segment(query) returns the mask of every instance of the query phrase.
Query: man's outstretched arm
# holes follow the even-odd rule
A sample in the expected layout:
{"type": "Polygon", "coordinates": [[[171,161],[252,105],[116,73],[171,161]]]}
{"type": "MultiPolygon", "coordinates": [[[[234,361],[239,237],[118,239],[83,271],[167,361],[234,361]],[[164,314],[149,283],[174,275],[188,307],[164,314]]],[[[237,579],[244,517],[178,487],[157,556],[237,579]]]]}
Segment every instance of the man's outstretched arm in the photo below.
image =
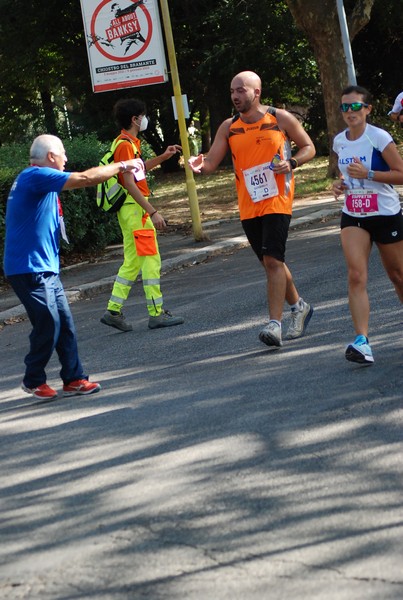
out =
{"type": "Polygon", "coordinates": [[[201,174],[210,174],[214,172],[224,158],[229,149],[228,141],[229,129],[231,123],[231,119],[228,119],[222,123],[217,131],[214,141],[207,155],[200,154],[195,157],[191,157],[188,162],[189,166],[193,172],[201,174]]]}

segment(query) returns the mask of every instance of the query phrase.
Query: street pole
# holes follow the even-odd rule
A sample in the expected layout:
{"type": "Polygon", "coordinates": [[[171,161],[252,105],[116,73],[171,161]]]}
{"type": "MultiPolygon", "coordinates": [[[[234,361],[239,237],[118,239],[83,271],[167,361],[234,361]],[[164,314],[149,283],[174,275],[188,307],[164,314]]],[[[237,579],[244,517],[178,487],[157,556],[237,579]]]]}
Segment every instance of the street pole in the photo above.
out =
{"type": "Polygon", "coordinates": [[[337,0],[337,7],[342,39],[345,56],[346,60],[348,75],[348,81],[349,85],[356,85],[357,83],[352,53],[350,40],[346,17],[343,0],[337,0]]]}
{"type": "Polygon", "coordinates": [[[160,0],[162,16],[168,53],[172,82],[177,113],[181,144],[183,151],[186,181],[190,207],[193,231],[195,241],[201,241],[207,239],[202,230],[196,187],[193,174],[188,165],[188,161],[190,154],[186,123],[184,113],[180,83],[173,37],[170,17],[167,0],[160,0]]]}

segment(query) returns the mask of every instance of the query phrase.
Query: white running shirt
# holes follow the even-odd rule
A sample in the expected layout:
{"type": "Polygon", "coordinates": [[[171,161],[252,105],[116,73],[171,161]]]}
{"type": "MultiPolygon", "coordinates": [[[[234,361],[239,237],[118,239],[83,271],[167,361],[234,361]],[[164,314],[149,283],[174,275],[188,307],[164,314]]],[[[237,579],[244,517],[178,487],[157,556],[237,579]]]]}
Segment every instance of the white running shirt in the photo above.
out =
{"type": "Polygon", "coordinates": [[[403,108],[402,102],[403,100],[403,92],[399,93],[394,102],[392,109],[388,114],[393,113],[400,113],[400,112],[403,108]]]}
{"type": "Polygon", "coordinates": [[[363,179],[355,179],[348,176],[347,171],[348,165],[353,162],[354,157],[358,157],[363,164],[368,170],[381,171],[390,171],[389,167],[381,154],[388,144],[393,142],[391,135],[386,131],[367,123],[364,134],[356,140],[350,141],[346,135],[348,128],[334,137],[333,150],[338,156],[338,166],[350,191],[352,190],[357,194],[371,193],[377,196],[377,211],[364,214],[350,211],[347,207],[347,193],[342,211],[352,216],[361,217],[384,215],[396,215],[401,209],[399,195],[392,185],[363,179]]]}

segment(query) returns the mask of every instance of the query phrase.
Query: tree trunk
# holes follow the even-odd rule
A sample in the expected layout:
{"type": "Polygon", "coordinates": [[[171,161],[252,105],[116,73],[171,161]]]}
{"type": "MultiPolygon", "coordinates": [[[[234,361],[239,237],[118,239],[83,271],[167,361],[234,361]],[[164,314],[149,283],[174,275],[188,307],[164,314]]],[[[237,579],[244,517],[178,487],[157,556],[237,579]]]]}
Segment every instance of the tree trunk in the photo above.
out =
{"type": "Polygon", "coordinates": [[[58,130],[56,122],[54,110],[54,106],[51,95],[50,91],[47,89],[41,89],[40,93],[44,115],[46,130],[46,132],[53,135],[58,136],[58,130]]]}
{"type": "MultiPolygon", "coordinates": [[[[217,131],[222,122],[231,116],[231,112],[233,108],[230,98],[229,85],[228,88],[223,87],[220,81],[220,87],[217,86],[210,88],[208,102],[209,119],[211,140],[213,141],[217,131]]],[[[221,164],[225,166],[231,165],[232,161],[230,152],[228,152],[221,164]]]]}
{"type": "Polygon", "coordinates": [[[201,153],[207,153],[211,146],[211,139],[209,122],[208,117],[208,110],[205,106],[201,106],[199,110],[199,114],[201,131],[201,153]]]}
{"type": "MultiPolygon", "coordinates": [[[[340,95],[342,89],[348,85],[348,71],[344,52],[336,0],[286,0],[290,11],[298,27],[303,30],[311,45],[318,65],[322,87],[329,142],[329,158],[328,177],[337,177],[337,158],[331,150],[334,136],[345,127],[339,111],[340,95]]],[[[372,8],[375,0],[357,0],[352,11],[347,16],[350,40],[369,22],[372,8]]]]}

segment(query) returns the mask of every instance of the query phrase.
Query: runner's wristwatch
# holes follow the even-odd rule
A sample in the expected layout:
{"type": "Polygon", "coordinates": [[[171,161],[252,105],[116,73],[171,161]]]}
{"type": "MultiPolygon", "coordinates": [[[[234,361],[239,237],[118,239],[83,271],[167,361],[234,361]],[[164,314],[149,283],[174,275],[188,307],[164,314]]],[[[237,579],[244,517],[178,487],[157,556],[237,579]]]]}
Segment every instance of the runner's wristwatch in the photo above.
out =
{"type": "Polygon", "coordinates": [[[298,163],[296,159],[292,158],[288,159],[292,170],[294,170],[298,165],[298,163]]]}
{"type": "Polygon", "coordinates": [[[374,178],[375,172],[372,170],[368,170],[367,177],[368,180],[373,180],[374,178]]]}

